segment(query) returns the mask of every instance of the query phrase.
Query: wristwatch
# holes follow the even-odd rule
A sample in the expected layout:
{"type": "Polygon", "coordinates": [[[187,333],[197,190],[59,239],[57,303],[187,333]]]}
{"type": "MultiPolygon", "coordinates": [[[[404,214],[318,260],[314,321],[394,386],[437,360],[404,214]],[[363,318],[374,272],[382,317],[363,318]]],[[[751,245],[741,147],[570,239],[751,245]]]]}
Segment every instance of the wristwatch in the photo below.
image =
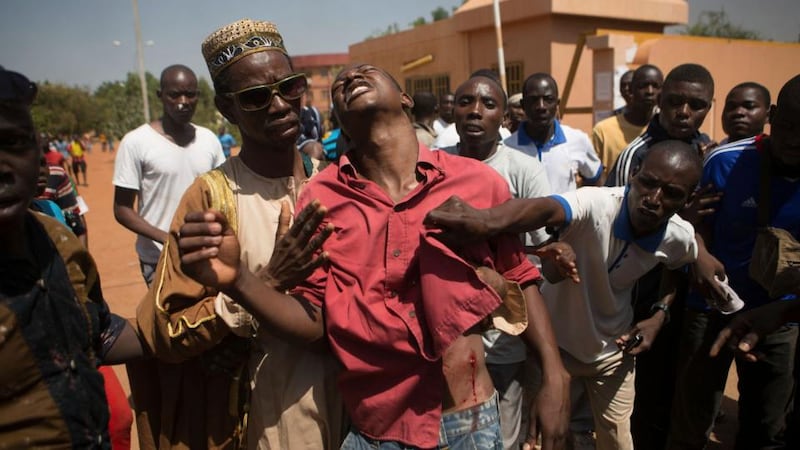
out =
{"type": "Polygon", "coordinates": [[[669,305],[666,304],[662,302],[657,302],[652,305],[650,309],[651,315],[655,313],[658,309],[664,312],[665,318],[664,324],[667,324],[670,320],[670,316],[669,305]]]}

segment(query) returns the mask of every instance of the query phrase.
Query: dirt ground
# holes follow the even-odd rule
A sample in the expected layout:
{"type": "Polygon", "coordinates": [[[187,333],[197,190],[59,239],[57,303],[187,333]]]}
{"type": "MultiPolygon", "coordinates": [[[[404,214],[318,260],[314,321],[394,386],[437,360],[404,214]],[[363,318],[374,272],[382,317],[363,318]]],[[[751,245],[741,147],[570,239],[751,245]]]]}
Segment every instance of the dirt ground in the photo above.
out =
{"type": "MultiPolygon", "coordinates": [[[[98,143],[87,156],[88,176],[88,186],[79,186],[79,192],[90,208],[87,216],[89,239],[89,248],[96,261],[101,276],[103,291],[112,311],[124,317],[134,317],[136,306],[146,291],[145,285],[141,275],[134,246],[135,240],[134,234],[117,223],[113,215],[113,190],[112,179],[114,167],[114,153],[102,152],[98,143]]],[[[736,390],[736,372],[732,368],[726,391],[726,396],[723,401],[724,420],[718,424],[708,448],[714,450],[727,450],[733,448],[733,441],[737,427],[736,413],[738,394],[736,390]]],[[[114,368],[126,392],[130,393],[127,375],[123,366],[115,366],[114,368]]],[[[132,448],[137,450],[138,444],[134,425],[132,436],[132,448]]]]}

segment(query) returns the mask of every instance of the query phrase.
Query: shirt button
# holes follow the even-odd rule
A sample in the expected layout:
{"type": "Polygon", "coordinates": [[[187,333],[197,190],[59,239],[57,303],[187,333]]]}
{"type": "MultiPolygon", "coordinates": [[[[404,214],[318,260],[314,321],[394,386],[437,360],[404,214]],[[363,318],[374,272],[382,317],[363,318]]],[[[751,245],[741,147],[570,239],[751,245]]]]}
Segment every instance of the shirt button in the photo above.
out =
{"type": "Polygon", "coordinates": [[[395,249],[392,254],[393,254],[394,257],[399,257],[401,253],[401,250],[399,249],[395,249]]]}
{"type": "Polygon", "coordinates": [[[70,369],[74,371],[77,369],[77,365],[74,359],[71,359],[69,363],[70,369]]]}
{"type": "Polygon", "coordinates": [[[412,311],[409,312],[408,315],[410,318],[416,318],[416,312],[412,310],[412,311]]]}
{"type": "Polygon", "coordinates": [[[392,290],[388,292],[388,296],[389,298],[393,298],[397,296],[397,293],[393,290],[392,290]]]}

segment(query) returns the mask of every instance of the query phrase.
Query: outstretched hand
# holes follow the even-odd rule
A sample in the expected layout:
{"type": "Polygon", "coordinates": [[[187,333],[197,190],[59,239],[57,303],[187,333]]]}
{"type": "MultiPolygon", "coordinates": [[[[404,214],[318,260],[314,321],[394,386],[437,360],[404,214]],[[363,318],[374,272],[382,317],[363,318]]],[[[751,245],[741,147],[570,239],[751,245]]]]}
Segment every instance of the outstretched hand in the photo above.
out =
{"type": "Polygon", "coordinates": [[[193,212],[187,213],[177,235],[177,239],[182,271],[200,284],[222,290],[233,285],[238,276],[240,268],[240,246],[236,235],[223,214],[215,210],[208,210],[204,212],[193,212]]]}
{"type": "Polygon", "coordinates": [[[538,248],[534,250],[533,254],[539,257],[542,262],[543,273],[549,282],[556,283],[564,279],[569,278],[575,283],[580,283],[580,279],[576,263],[576,255],[572,246],[567,243],[559,241],[555,241],[538,248]]]}
{"type": "Polygon", "coordinates": [[[424,220],[424,225],[434,228],[441,228],[443,232],[436,237],[451,248],[458,248],[465,243],[486,238],[491,233],[488,224],[489,215],[487,211],[474,208],[457,196],[451,196],[450,198],[427,214],[424,220]]]}
{"type": "Polygon", "coordinates": [[[258,277],[277,290],[284,291],[293,287],[309,276],[312,271],[327,261],[328,256],[326,252],[317,253],[331,234],[334,228],[333,224],[327,224],[316,234],[328,210],[316,200],[305,207],[296,218],[295,222],[287,231],[289,220],[288,214],[289,208],[288,204],[282,205],[282,209],[276,245],[269,263],[257,273],[258,277]]]}
{"type": "Polygon", "coordinates": [[[722,192],[717,192],[712,184],[708,184],[695,192],[690,200],[679,213],[682,218],[695,226],[699,225],[702,221],[704,217],[713,214],[717,205],[723,196],[722,192]]]}
{"type": "Polygon", "coordinates": [[[720,333],[710,349],[710,356],[715,357],[726,347],[744,357],[746,361],[755,362],[762,356],[756,349],[757,343],[767,335],[775,331],[784,323],[791,320],[790,316],[792,308],[797,309],[799,300],[791,301],[775,301],[763,306],[737,314],[734,318],[720,333]]]}

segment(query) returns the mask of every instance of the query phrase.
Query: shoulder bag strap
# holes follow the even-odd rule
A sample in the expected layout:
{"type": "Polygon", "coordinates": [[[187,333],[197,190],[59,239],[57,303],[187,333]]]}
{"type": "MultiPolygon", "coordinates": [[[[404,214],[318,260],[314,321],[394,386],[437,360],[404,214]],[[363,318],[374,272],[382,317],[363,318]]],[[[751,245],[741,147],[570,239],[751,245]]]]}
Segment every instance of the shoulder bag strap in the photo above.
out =
{"type": "Polygon", "coordinates": [[[771,157],[769,153],[769,149],[764,148],[761,154],[760,163],[758,213],[758,227],[766,227],[769,225],[770,193],[770,179],[771,157]]]}

